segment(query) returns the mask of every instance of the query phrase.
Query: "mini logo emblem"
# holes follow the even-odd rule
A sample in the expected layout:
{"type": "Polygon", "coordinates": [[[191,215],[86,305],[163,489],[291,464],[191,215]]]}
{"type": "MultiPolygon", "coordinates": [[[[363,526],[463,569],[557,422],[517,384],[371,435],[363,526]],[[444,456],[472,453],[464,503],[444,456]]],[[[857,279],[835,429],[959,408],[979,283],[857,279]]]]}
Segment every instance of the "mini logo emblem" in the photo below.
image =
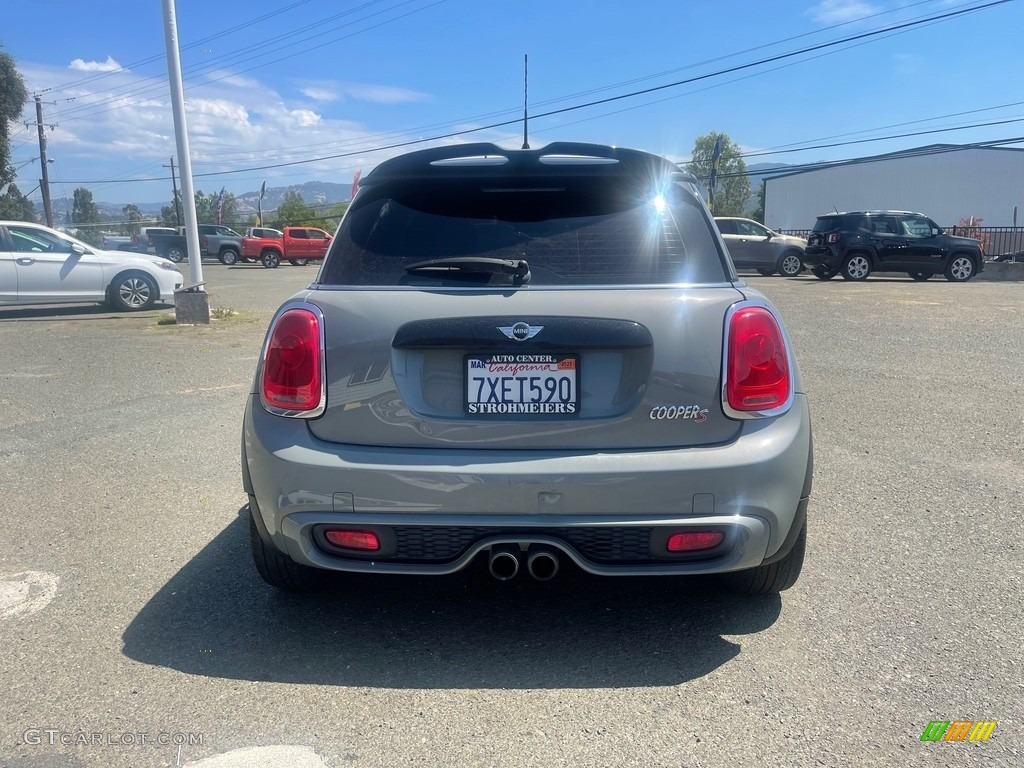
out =
{"type": "Polygon", "coordinates": [[[510,326],[498,327],[499,331],[509,338],[518,341],[523,341],[534,338],[539,332],[543,330],[544,326],[532,326],[525,322],[518,322],[510,326]]]}

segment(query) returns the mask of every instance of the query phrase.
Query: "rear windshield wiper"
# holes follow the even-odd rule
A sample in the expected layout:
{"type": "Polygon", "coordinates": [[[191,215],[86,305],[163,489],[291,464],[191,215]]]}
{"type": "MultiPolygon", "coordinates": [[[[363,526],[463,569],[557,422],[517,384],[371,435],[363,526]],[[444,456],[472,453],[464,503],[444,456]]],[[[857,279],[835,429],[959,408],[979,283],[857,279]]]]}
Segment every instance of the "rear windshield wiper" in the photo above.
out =
{"type": "Polygon", "coordinates": [[[502,274],[512,276],[514,284],[523,284],[529,282],[531,275],[529,265],[525,259],[503,259],[487,257],[474,257],[450,257],[433,259],[412,264],[406,267],[406,273],[422,273],[427,272],[465,274],[502,274]]]}

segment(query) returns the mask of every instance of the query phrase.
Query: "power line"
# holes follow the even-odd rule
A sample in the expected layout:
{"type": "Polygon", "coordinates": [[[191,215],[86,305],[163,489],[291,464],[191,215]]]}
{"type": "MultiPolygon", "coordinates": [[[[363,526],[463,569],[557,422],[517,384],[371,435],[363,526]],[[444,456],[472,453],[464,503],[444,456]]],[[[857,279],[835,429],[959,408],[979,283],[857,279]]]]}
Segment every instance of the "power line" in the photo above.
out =
{"type": "MultiPolygon", "coordinates": [[[[892,25],[877,29],[775,55],[758,60],[695,76],[674,82],[540,113],[533,115],[533,120],[567,113],[660,91],[763,65],[830,48],[847,43],[877,37],[881,35],[953,18],[1008,3],[1012,0],[994,0],[982,4],[892,25]]],[[[283,162],[245,168],[195,174],[196,177],[220,176],[268,170],[344,158],[356,155],[398,149],[508,126],[520,122],[517,118],[424,138],[414,139],[362,150],[345,152],[308,159],[283,162]]],[[[141,179],[138,181],[152,181],[155,179],[141,179]]],[[[80,183],[100,183],[96,182],[75,182],[80,183]]]]}
{"type": "Polygon", "coordinates": [[[829,161],[822,161],[797,165],[789,165],[767,171],[750,171],[719,174],[719,178],[730,177],[746,177],[758,175],[763,176],[770,175],[779,176],[834,167],[858,165],[900,159],[952,153],[973,149],[998,148],[1024,143],[1024,136],[982,141],[958,145],[932,145],[884,154],[829,161]]]}
{"type": "MultiPolygon", "coordinates": [[[[533,115],[534,119],[553,116],[639,96],[736,72],[853,42],[954,18],[1010,2],[1010,0],[992,0],[994,1],[900,23],[783,53],[674,82],[545,112],[533,115]]],[[[288,167],[401,148],[503,127],[518,123],[519,119],[511,119],[472,128],[384,145],[306,159],[236,169],[194,174],[198,177],[223,176],[288,167]]],[[[78,184],[121,183],[127,181],[141,182],[163,180],[151,178],[147,179],[68,182],[78,184]]]]}
{"type": "MultiPolygon", "coordinates": [[[[691,69],[721,60],[735,57],[745,53],[779,45],[794,40],[818,34],[841,27],[926,4],[936,2],[936,0],[917,0],[919,1],[898,8],[871,14],[866,16],[817,29],[810,32],[804,33],[750,48],[681,67],[615,84],[605,86],[540,102],[532,106],[540,106],[566,101],[577,96],[604,91],[630,84],[660,77],[670,73],[691,69]]],[[[503,110],[441,123],[409,129],[404,131],[381,134],[381,140],[385,140],[389,136],[407,135],[411,133],[421,133],[425,131],[506,115],[517,114],[518,108],[503,110]]],[[[85,115],[77,114],[74,118],[89,117],[111,111],[116,108],[93,111],[85,115]]],[[[301,147],[330,146],[339,142],[322,142],[301,147]]],[[[84,105],[78,109],[89,109],[97,104],[84,105]]],[[[266,65],[258,65],[242,72],[246,72],[266,65]]],[[[142,92],[138,90],[121,95],[122,98],[132,93],[142,92]]],[[[224,79],[241,73],[233,73],[220,79],[224,79]]],[[[251,47],[262,47],[262,43],[251,47]]],[[[140,90],[153,90],[151,87],[140,90]]],[[[242,49],[242,53],[250,49],[242,49]]],[[[113,100],[100,103],[109,103],[113,100]]],[[[335,16],[328,19],[338,18],[335,16]]],[[[916,17],[922,19],[926,17],[916,17]]],[[[299,32],[307,28],[302,28],[299,32]]]]}

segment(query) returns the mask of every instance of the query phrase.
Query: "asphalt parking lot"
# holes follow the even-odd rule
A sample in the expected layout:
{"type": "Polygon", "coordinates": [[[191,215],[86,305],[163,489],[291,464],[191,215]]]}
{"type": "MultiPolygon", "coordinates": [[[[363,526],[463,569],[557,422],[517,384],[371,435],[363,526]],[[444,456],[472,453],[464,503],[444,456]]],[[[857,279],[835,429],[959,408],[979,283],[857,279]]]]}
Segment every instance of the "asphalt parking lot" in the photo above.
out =
{"type": "Polygon", "coordinates": [[[171,307],[128,316],[93,307],[0,309],[0,676],[0,765],[10,768],[168,766],[686,766],[901,766],[1024,765],[1024,411],[1022,407],[1024,294],[1019,283],[875,279],[862,284],[748,275],[783,311],[810,396],[817,457],[806,566],[796,588],[770,599],[733,598],[705,580],[598,579],[568,572],[551,582],[495,582],[479,573],[432,579],[351,578],[320,596],[287,597],[263,585],[250,563],[239,476],[239,422],[267,322],[276,304],[313,279],[315,268],[204,265],[213,307],[238,312],[203,328],[161,324],[171,307]],[[920,741],[930,721],[998,721],[987,743],[920,741]]]}

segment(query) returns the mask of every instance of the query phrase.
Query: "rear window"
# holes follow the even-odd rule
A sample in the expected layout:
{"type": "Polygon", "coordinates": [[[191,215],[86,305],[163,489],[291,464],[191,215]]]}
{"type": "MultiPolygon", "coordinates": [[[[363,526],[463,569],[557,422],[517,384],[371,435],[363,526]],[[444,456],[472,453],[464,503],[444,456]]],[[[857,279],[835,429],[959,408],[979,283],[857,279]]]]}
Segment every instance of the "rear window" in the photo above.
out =
{"type": "Polygon", "coordinates": [[[465,179],[390,182],[365,189],[347,214],[331,247],[320,282],[325,285],[368,286],[505,285],[507,275],[406,272],[408,266],[432,259],[458,257],[525,259],[529,265],[532,285],[573,285],[652,284],[722,282],[728,278],[711,225],[698,198],[678,184],[671,184],[660,196],[625,185],[622,178],[549,178],[497,182],[465,179]]]}
{"type": "Polygon", "coordinates": [[[813,232],[827,232],[837,230],[847,231],[859,228],[862,226],[863,215],[836,215],[818,217],[812,229],[813,232]]]}

